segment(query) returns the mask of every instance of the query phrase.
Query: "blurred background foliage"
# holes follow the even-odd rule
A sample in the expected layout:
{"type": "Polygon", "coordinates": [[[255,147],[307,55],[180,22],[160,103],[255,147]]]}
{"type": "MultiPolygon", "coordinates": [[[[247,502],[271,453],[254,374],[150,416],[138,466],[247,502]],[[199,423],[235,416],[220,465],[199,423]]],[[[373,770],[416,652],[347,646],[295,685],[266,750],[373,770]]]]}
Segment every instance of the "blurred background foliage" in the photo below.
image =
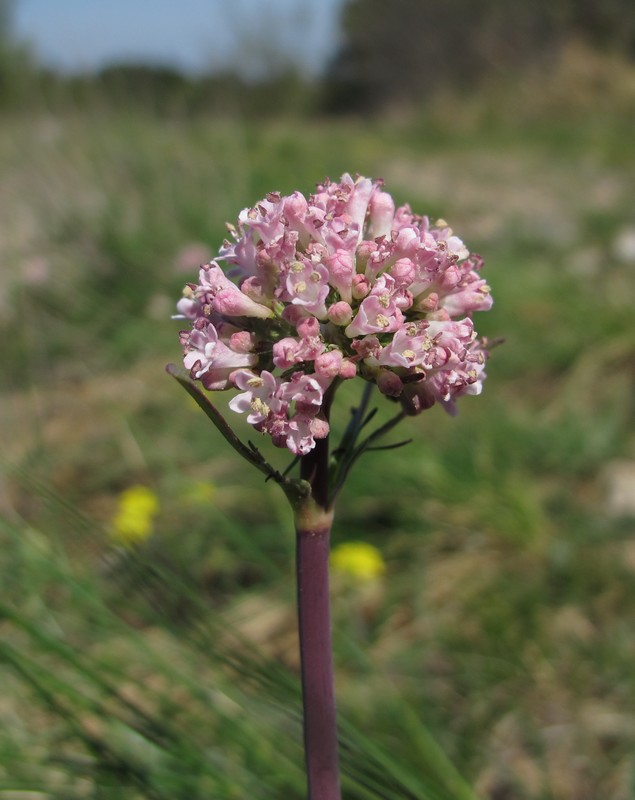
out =
{"type": "Polygon", "coordinates": [[[594,0],[539,0],[530,4],[519,0],[484,0],[480,2],[420,0],[397,0],[389,5],[378,0],[353,0],[345,5],[343,19],[344,43],[327,73],[327,96],[333,109],[379,109],[396,104],[416,102],[443,89],[471,91],[494,79],[517,78],[519,72],[541,72],[545,78],[573,41],[583,42],[592,49],[632,57],[635,52],[635,21],[627,0],[599,4],[594,0]]]}
{"type": "MultiPolygon", "coordinates": [[[[370,455],[354,470],[338,511],[333,542],[372,545],[385,564],[365,579],[334,563],[333,604],[345,793],[346,798],[491,798],[495,800],[629,800],[635,796],[634,611],[635,595],[635,326],[635,18],[627,0],[550,3],[352,0],[342,6],[340,47],[322,75],[311,78],[260,32],[267,10],[244,21],[244,44],[255,67],[246,73],[234,63],[197,77],[163,65],[115,64],[91,74],[56,74],[12,34],[10,2],[0,2],[0,438],[0,577],[0,798],[301,798],[303,794],[290,514],[275,487],[246,472],[162,366],[180,357],[173,309],[182,287],[215,252],[239,210],[272,190],[310,192],[316,181],[348,171],[382,177],[399,202],[449,221],[471,249],[484,255],[496,306],[476,320],[478,332],[507,341],[493,352],[483,397],[464,399],[456,420],[435,409],[404,424],[405,449],[370,455]]],[[[345,386],[334,422],[340,431],[360,387],[345,386]]],[[[282,468],[288,460],[278,451],[267,454],[282,468]]],[[[307,21],[300,13],[286,21],[299,27],[307,21]]],[[[254,433],[237,419],[243,439],[254,433]]]]}

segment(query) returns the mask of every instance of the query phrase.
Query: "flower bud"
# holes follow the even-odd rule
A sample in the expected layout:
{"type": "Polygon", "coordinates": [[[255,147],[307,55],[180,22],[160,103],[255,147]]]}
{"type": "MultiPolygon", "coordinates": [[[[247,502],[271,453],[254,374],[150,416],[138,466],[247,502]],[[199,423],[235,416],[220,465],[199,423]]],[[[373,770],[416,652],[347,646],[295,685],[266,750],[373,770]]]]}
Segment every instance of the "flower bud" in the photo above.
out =
{"type": "Polygon", "coordinates": [[[456,265],[450,265],[444,272],[442,277],[438,283],[445,293],[455,289],[461,280],[462,276],[460,268],[456,265]]]}
{"type": "Polygon", "coordinates": [[[351,322],[353,314],[351,306],[347,302],[339,301],[330,306],[328,310],[328,317],[330,321],[339,326],[347,326],[351,322]]]}
{"type": "Polygon", "coordinates": [[[370,257],[377,249],[377,243],[371,240],[363,240],[358,246],[356,250],[356,258],[358,269],[364,269],[370,257]]]}
{"type": "Polygon", "coordinates": [[[386,192],[375,190],[372,195],[369,203],[370,217],[370,222],[372,229],[373,236],[376,238],[390,234],[395,212],[395,204],[390,194],[386,192]]]}
{"type": "Polygon", "coordinates": [[[281,315],[284,320],[296,327],[309,317],[309,316],[302,306],[296,305],[285,305],[281,311],[281,315]]]}
{"type": "Polygon", "coordinates": [[[310,428],[311,433],[315,439],[321,439],[326,438],[330,430],[329,423],[324,419],[318,416],[314,417],[316,418],[311,419],[310,428]]]}
{"type": "Polygon", "coordinates": [[[213,299],[212,306],[216,312],[229,316],[242,316],[258,318],[269,318],[273,316],[273,312],[268,308],[254,301],[236,287],[232,289],[223,289],[219,290],[213,299]]]}
{"type": "Polygon", "coordinates": [[[239,331],[231,335],[229,340],[231,349],[239,353],[249,353],[253,350],[254,342],[254,338],[252,334],[247,331],[239,331]]]}
{"type": "Polygon", "coordinates": [[[330,350],[319,355],[314,359],[315,371],[319,377],[330,379],[337,377],[339,374],[342,362],[342,354],[340,350],[330,350]]]}
{"type": "Polygon", "coordinates": [[[296,325],[298,333],[301,337],[314,337],[319,335],[320,331],[320,324],[317,318],[313,316],[309,316],[301,319],[296,325]]]}
{"type": "Polygon", "coordinates": [[[415,310],[423,312],[431,312],[436,311],[439,301],[439,295],[433,292],[428,295],[417,300],[414,306],[415,310]]]}
{"type": "Polygon", "coordinates": [[[348,251],[340,249],[335,252],[326,262],[329,273],[329,281],[337,290],[343,300],[350,302],[351,298],[351,285],[355,269],[355,265],[353,255],[348,251]]]}
{"type": "Polygon", "coordinates": [[[370,283],[367,277],[362,274],[357,274],[353,277],[352,284],[352,295],[354,299],[361,300],[368,295],[371,289],[370,283]]]}
{"type": "Polygon", "coordinates": [[[377,376],[376,381],[379,391],[386,396],[394,397],[398,397],[402,394],[404,385],[398,375],[389,370],[382,370],[377,376]]]}
{"type": "Polygon", "coordinates": [[[435,403],[435,398],[433,393],[425,381],[412,384],[406,384],[403,392],[400,397],[403,408],[406,413],[411,416],[416,416],[424,410],[431,408],[435,403]]]}
{"type": "Polygon", "coordinates": [[[389,271],[391,276],[394,278],[396,286],[399,287],[403,286],[408,287],[415,280],[415,267],[411,260],[406,258],[401,258],[396,261],[389,271]]]}
{"type": "Polygon", "coordinates": [[[357,368],[356,364],[352,361],[348,359],[343,359],[341,363],[339,373],[339,377],[344,380],[348,380],[356,377],[357,373],[357,368]]]}

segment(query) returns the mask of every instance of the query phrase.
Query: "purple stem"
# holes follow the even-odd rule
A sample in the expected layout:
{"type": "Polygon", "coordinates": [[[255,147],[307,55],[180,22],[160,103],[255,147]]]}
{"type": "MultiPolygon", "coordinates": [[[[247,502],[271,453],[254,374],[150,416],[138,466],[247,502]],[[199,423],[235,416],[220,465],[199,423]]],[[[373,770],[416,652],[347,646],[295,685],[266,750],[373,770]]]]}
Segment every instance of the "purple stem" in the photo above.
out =
{"type": "MultiPolygon", "coordinates": [[[[308,800],[341,800],[340,789],[329,592],[329,554],[330,534],[333,516],[329,495],[329,437],[317,441],[314,449],[301,459],[300,476],[311,485],[311,495],[296,510],[296,555],[297,597],[304,720],[304,735],[305,757],[308,786],[308,800]]],[[[324,397],[323,412],[327,420],[335,387],[324,397]]]]}
{"type": "Polygon", "coordinates": [[[309,800],[340,800],[336,716],[330,618],[328,562],[329,558],[330,517],[324,523],[313,526],[297,526],[297,588],[300,641],[301,673],[303,693],[305,755],[309,800]]]}

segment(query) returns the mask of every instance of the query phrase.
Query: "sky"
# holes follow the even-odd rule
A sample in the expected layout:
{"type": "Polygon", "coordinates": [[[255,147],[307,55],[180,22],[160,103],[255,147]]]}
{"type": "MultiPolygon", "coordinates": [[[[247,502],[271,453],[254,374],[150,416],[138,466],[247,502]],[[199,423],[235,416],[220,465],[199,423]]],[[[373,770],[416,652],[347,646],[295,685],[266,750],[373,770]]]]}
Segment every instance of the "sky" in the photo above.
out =
{"type": "Polygon", "coordinates": [[[93,70],[112,62],[146,62],[171,65],[193,73],[235,67],[248,77],[258,77],[265,69],[296,64],[308,75],[318,75],[338,45],[338,18],[344,0],[15,0],[12,27],[18,39],[29,44],[41,63],[66,72],[93,70]]]}

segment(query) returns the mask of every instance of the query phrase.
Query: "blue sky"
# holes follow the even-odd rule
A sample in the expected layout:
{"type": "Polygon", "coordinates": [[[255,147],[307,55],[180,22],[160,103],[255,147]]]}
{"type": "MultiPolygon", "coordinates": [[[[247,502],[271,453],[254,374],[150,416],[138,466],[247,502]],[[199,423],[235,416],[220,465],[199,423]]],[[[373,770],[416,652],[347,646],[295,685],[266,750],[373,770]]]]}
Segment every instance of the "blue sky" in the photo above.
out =
{"type": "Polygon", "coordinates": [[[321,69],[337,44],[339,11],[344,0],[16,0],[13,28],[19,39],[30,43],[40,62],[67,71],[93,69],[114,61],[147,61],[171,64],[190,71],[201,71],[239,65],[246,75],[258,75],[266,65],[295,63],[313,75],[321,69]]]}

